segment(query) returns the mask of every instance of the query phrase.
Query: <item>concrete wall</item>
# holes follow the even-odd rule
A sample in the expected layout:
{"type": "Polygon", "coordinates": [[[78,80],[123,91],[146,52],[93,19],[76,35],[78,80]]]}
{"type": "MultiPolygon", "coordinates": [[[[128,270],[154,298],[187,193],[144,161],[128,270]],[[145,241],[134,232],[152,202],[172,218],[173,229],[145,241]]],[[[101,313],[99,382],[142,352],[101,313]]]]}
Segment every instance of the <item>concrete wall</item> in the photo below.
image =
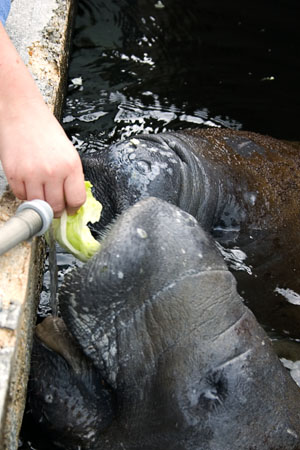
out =
{"type": "MultiPolygon", "coordinates": [[[[0,257],[0,446],[1,450],[13,450],[18,448],[18,437],[25,403],[27,382],[29,370],[31,344],[37,304],[40,290],[44,249],[43,239],[36,239],[21,244],[0,257]]],[[[34,77],[47,103],[59,118],[64,94],[64,86],[67,67],[69,44],[73,18],[75,0],[14,0],[6,28],[19,53],[34,77]]],[[[0,227],[15,211],[19,203],[8,189],[4,173],[0,167],[0,227]]]]}

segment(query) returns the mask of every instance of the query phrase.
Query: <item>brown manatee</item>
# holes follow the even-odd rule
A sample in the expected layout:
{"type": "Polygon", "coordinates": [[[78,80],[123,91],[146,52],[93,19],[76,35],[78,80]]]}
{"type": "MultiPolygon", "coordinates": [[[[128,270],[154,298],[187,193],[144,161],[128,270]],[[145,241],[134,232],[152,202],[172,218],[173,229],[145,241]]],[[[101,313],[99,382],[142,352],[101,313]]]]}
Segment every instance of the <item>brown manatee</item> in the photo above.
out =
{"type": "Polygon", "coordinates": [[[236,291],[235,280],[228,270],[208,231],[223,244],[235,245],[244,250],[253,274],[237,273],[238,287],[263,325],[299,336],[298,308],[286,302],[274,289],[287,288],[299,293],[298,231],[299,227],[299,154],[293,146],[260,135],[223,130],[198,130],[178,133],[140,136],[112,146],[109,150],[83,159],[86,175],[94,184],[96,197],[103,203],[104,211],[98,229],[104,236],[101,250],[91,261],[68,276],[60,292],[60,307],[63,320],[50,318],[39,325],[33,353],[29,405],[35,419],[59,447],[70,449],[220,450],[239,449],[279,450],[300,449],[300,404],[299,390],[279,361],[267,337],[236,291]]]}
{"type": "Polygon", "coordinates": [[[206,231],[210,232],[222,245],[241,248],[247,256],[246,265],[251,268],[252,274],[240,271],[236,273],[239,291],[258,319],[269,330],[273,330],[280,335],[284,333],[300,339],[300,312],[298,306],[288,303],[282,293],[300,294],[300,148],[273,138],[249,132],[239,132],[227,129],[196,129],[188,131],[155,135],[143,135],[116,144],[107,151],[83,159],[86,177],[91,180],[95,188],[95,196],[103,203],[103,213],[98,229],[108,224],[122,211],[140,199],[149,196],[159,197],[178,206],[195,217],[206,231]]]}
{"type": "Polygon", "coordinates": [[[49,318],[38,326],[32,361],[32,372],[29,387],[29,405],[37,422],[57,446],[64,449],[131,450],[295,450],[300,449],[300,391],[275,354],[268,338],[236,291],[236,283],[210,237],[193,217],[175,206],[156,198],[150,197],[139,202],[120,215],[103,240],[100,252],[82,267],[68,274],[60,291],[60,307],[63,320],[49,318]]]}

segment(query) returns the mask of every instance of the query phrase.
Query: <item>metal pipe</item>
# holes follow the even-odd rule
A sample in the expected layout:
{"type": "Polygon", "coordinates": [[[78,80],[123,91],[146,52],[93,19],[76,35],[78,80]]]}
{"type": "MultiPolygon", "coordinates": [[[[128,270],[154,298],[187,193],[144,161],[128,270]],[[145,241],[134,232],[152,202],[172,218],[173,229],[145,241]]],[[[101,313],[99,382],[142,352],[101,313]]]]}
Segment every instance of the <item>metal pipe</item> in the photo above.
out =
{"type": "Polygon", "coordinates": [[[28,240],[34,236],[43,234],[49,227],[53,218],[53,211],[49,204],[42,200],[37,200],[39,199],[22,203],[18,208],[15,215],[8,220],[0,229],[0,256],[24,240],[28,240]]]}

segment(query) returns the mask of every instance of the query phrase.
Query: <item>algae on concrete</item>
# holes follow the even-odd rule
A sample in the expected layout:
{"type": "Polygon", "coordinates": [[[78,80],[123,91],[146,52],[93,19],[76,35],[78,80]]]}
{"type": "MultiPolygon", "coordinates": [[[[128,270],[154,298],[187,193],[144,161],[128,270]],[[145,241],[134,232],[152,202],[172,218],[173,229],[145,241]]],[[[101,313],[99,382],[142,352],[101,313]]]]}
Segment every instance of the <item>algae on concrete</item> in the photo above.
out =
{"type": "MultiPolygon", "coordinates": [[[[0,257],[0,449],[5,450],[14,450],[18,448],[18,437],[24,409],[30,362],[30,356],[37,303],[40,290],[44,249],[43,239],[34,238],[31,242],[24,242],[0,257]]],[[[49,107],[59,118],[64,96],[64,89],[75,0],[14,0],[6,28],[20,55],[31,72],[49,107]]],[[[0,225],[13,215],[20,202],[10,192],[3,172],[0,167],[0,225]]]]}

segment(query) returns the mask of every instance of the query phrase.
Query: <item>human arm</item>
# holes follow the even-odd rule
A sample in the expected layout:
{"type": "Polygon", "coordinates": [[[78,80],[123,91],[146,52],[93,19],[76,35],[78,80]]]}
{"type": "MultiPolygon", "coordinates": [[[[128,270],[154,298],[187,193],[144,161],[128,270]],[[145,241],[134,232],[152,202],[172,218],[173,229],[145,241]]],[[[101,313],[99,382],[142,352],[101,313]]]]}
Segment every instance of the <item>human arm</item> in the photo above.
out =
{"type": "Polygon", "coordinates": [[[2,24],[0,22],[0,158],[9,184],[16,197],[22,200],[29,200],[36,198],[46,200],[52,207],[57,218],[66,207],[69,214],[73,214],[82,205],[86,198],[81,161],[76,150],[65,134],[62,128],[45,103],[34,81],[10,40],[2,24]]]}

